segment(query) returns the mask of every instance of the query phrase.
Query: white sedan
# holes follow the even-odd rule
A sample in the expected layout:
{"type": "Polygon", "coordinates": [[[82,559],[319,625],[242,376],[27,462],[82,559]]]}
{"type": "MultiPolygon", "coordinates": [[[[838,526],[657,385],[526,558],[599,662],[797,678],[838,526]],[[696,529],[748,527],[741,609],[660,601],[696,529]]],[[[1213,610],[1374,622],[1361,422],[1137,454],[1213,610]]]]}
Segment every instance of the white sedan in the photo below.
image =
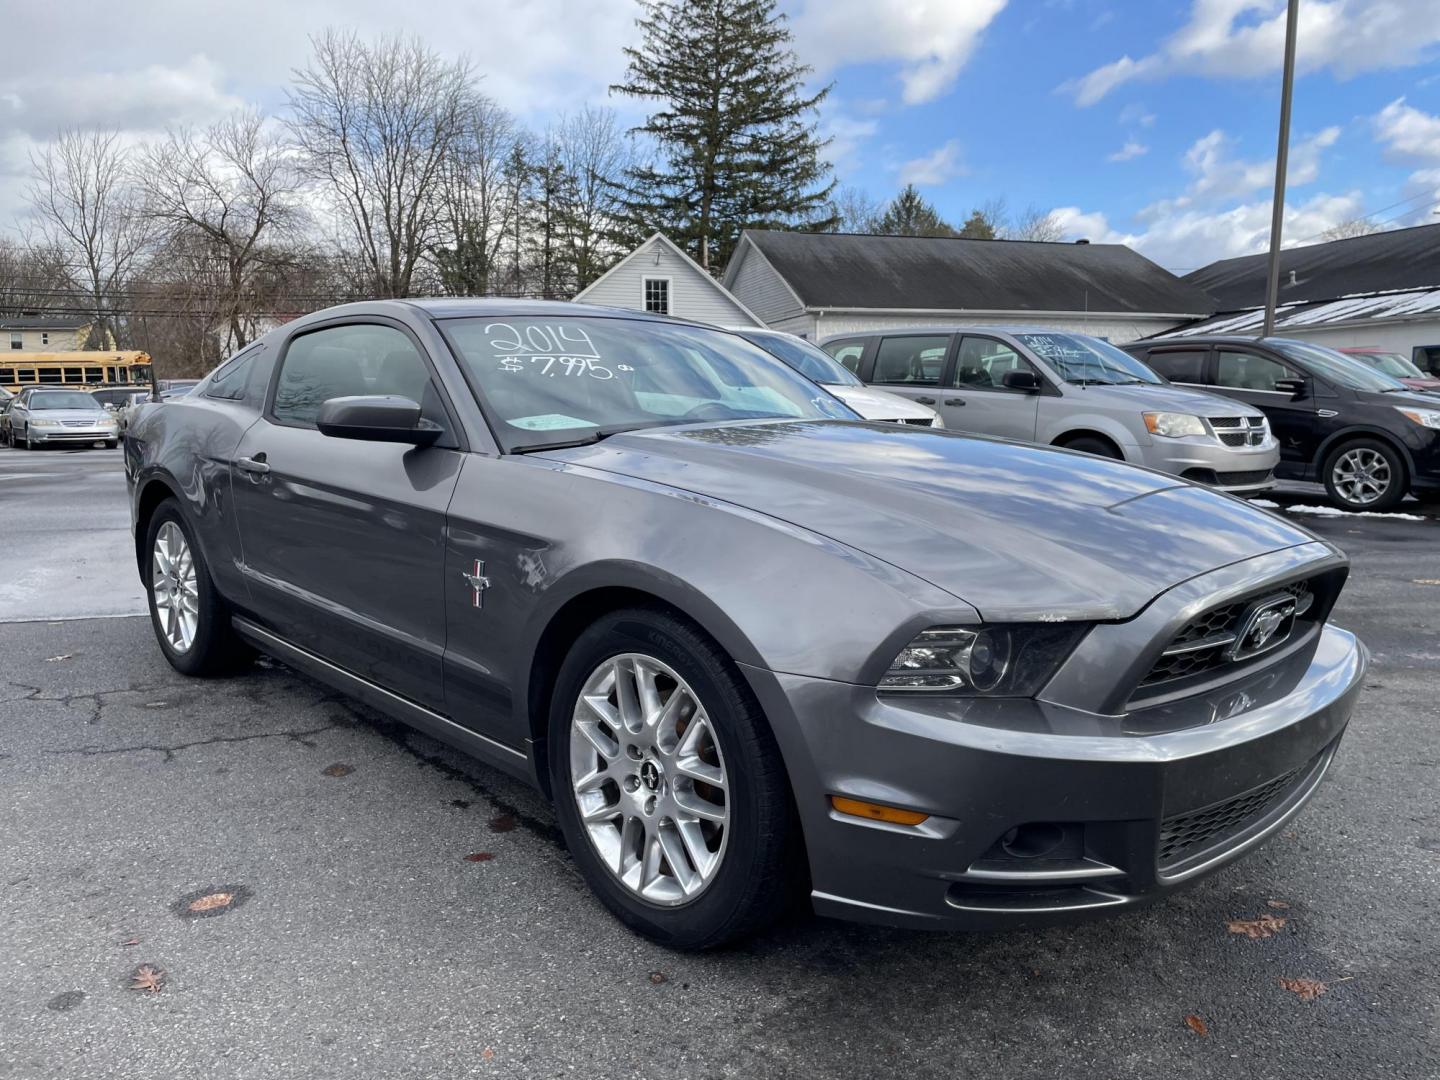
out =
{"type": "Polygon", "coordinates": [[[858,377],[812,343],[786,332],[746,327],[734,328],[732,332],[770,353],[809,380],[823,387],[865,419],[939,428],[945,426],[937,411],[901,396],[865,385],[858,377]]]}

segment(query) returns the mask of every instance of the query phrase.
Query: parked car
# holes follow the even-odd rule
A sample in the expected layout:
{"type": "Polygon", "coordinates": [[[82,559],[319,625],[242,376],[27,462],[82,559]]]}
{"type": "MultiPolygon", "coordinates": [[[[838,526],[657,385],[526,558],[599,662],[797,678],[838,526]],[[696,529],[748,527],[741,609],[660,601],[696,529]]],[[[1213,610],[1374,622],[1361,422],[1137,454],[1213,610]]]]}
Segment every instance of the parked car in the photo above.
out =
{"type": "Polygon", "coordinates": [[[107,387],[89,391],[92,397],[104,407],[113,412],[118,412],[137,399],[147,398],[151,395],[148,388],[130,386],[128,387],[107,387]]]}
{"type": "Polygon", "coordinates": [[[1109,343],[1085,335],[1032,328],[948,327],[877,332],[826,339],[821,348],[858,373],[863,382],[939,409],[947,428],[1053,445],[1140,464],[1235,493],[1252,494],[1271,488],[1280,451],[1261,412],[1211,395],[1168,385],[1147,367],[1109,343]]]}
{"type": "Polygon", "coordinates": [[[936,410],[901,396],[867,387],[858,377],[812,343],[788,333],[746,327],[732,331],[773,355],[811,381],[821,386],[847,404],[865,419],[932,427],[945,426],[936,410]]]}
{"type": "Polygon", "coordinates": [[[923,928],[1033,925],[1131,909],[1202,877],[1279,831],[1316,791],[1342,736],[1367,667],[1364,646],[1328,618],[1349,569],[1343,553],[1293,523],[1202,487],[1098,457],[915,426],[869,423],[748,343],[715,328],[586,305],[494,300],[367,301],[307,315],[265,334],[181,400],[139,406],[124,447],[138,561],[160,650],[177,671],[198,676],[236,667],[254,647],[530,782],[551,797],[568,848],[594,892],[628,925],[675,948],[709,947],[762,927],[801,883],[823,914],[923,928]]]}
{"type": "Polygon", "coordinates": [[[8,435],[9,415],[9,410],[14,401],[15,396],[7,391],[0,393],[0,445],[11,445],[8,435]]]}
{"type": "Polygon", "coordinates": [[[1332,501],[1351,511],[1389,509],[1400,502],[1408,490],[1425,499],[1440,493],[1440,407],[1434,397],[1414,390],[1381,371],[1327,347],[1294,339],[1197,336],[1136,342],[1126,348],[1173,381],[1201,388],[1264,411],[1281,443],[1280,476],[1324,483],[1332,501]]]}
{"type": "Polygon", "coordinates": [[[47,445],[103,443],[112,449],[118,445],[119,432],[115,419],[87,392],[80,390],[27,387],[19,393],[7,411],[7,437],[10,444],[33,450],[47,445]]]}
{"type": "Polygon", "coordinates": [[[1422,371],[1408,358],[1402,354],[1373,348],[1343,348],[1339,351],[1398,380],[1410,388],[1425,391],[1440,391],[1440,380],[1422,371]]]}

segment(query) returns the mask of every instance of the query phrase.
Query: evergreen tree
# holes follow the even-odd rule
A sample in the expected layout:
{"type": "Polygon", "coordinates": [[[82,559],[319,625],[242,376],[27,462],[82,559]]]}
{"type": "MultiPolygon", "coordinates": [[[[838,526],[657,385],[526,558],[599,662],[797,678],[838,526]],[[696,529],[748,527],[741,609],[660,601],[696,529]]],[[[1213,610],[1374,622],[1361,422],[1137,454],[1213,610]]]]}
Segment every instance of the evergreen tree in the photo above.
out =
{"type": "Polygon", "coordinates": [[[982,210],[974,210],[964,223],[958,235],[964,238],[977,239],[996,239],[996,231],[993,223],[982,210]]]}
{"type": "Polygon", "coordinates": [[[881,235],[937,237],[952,237],[956,235],[955,230],[941,218],[935,208],[923,198],[913,184],[908,184],[896,196],[874,224],[874,232],[881,235]]]}
{"type": "Polygon", "coordinates": [[[610,88],[613,92],[657,102],[658,108],[638,130],[655,142],[656,162],[629,170],[623,204],[625,224],[632,240],[658,228],[696,255],[704,268],[723,266],[745,227],[833,228],[829,165],[818,156],[826,143],[815,132],[816,107],[828,93],[828,87],[808,96],[801,87],[809,69],[798,62],[791,48],[791,34],[773,0],[643,0],[642,44],[625,50],[629,63],[625,81],[610,88]]]}

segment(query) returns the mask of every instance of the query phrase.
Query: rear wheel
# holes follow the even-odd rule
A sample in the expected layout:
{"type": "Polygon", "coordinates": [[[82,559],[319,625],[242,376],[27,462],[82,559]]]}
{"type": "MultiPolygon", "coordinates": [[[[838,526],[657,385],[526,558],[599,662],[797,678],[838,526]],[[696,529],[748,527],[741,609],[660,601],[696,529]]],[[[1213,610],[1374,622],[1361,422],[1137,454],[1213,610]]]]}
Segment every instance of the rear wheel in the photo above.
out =
{"type": "Polygon", "coordinates": [[[1113,444],[1104,439],[1088,436],[1081,436],[1069,440],[1061,444],[1065,448],[1100,457],[1118,460],[1123,460],[1123,456],[1113,444]]]}
{"type": "Polygon", "coordinates": [[[186,675],[214,675],[235,671],[250,661],[254,652],[236,637],[231,626],[228,606],[215,588],[204,559],[174,499],[166,499],[155,511],[147,526],[145,578],[154,633],[169,664],[186,675]]]}
{"type": "Polygon", "coordinates": [[[629,927],[673,948],[700,949],[717,946],[759,930],[779,913],[790,891],[785,854],[794,827],[786,779],[775,741],[752,693],[728,656],[693,626],[663,611],[638,608],[607,614],[580,635],[561,668],[550,717],[549,761],[558,817],[569,849],[594,892],[629,927]]]}
{"type": "Polygon", "coordinates": [[[1372,439],[1360,439],[1343,444],[1331,453],[1324,468],[1324,482],[1331,499],[1344,509],[1352,511],[1381,511],[1393,508],[1404,498],[1407,485],[1405,466],[1398,453],[1386,443],[1372,439]]]}

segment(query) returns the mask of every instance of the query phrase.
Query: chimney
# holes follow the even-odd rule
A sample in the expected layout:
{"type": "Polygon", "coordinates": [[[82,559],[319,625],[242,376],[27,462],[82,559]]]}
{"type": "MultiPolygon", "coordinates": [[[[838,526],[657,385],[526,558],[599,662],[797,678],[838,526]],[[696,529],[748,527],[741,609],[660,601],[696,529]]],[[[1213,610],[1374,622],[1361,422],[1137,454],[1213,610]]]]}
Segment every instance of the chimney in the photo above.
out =
{"type": "Polygon", "coordinates": [[[1077,245],[1089,245],[1090,241],[1086,238],[1080,238],[1073,242],[1077,245]]]}

